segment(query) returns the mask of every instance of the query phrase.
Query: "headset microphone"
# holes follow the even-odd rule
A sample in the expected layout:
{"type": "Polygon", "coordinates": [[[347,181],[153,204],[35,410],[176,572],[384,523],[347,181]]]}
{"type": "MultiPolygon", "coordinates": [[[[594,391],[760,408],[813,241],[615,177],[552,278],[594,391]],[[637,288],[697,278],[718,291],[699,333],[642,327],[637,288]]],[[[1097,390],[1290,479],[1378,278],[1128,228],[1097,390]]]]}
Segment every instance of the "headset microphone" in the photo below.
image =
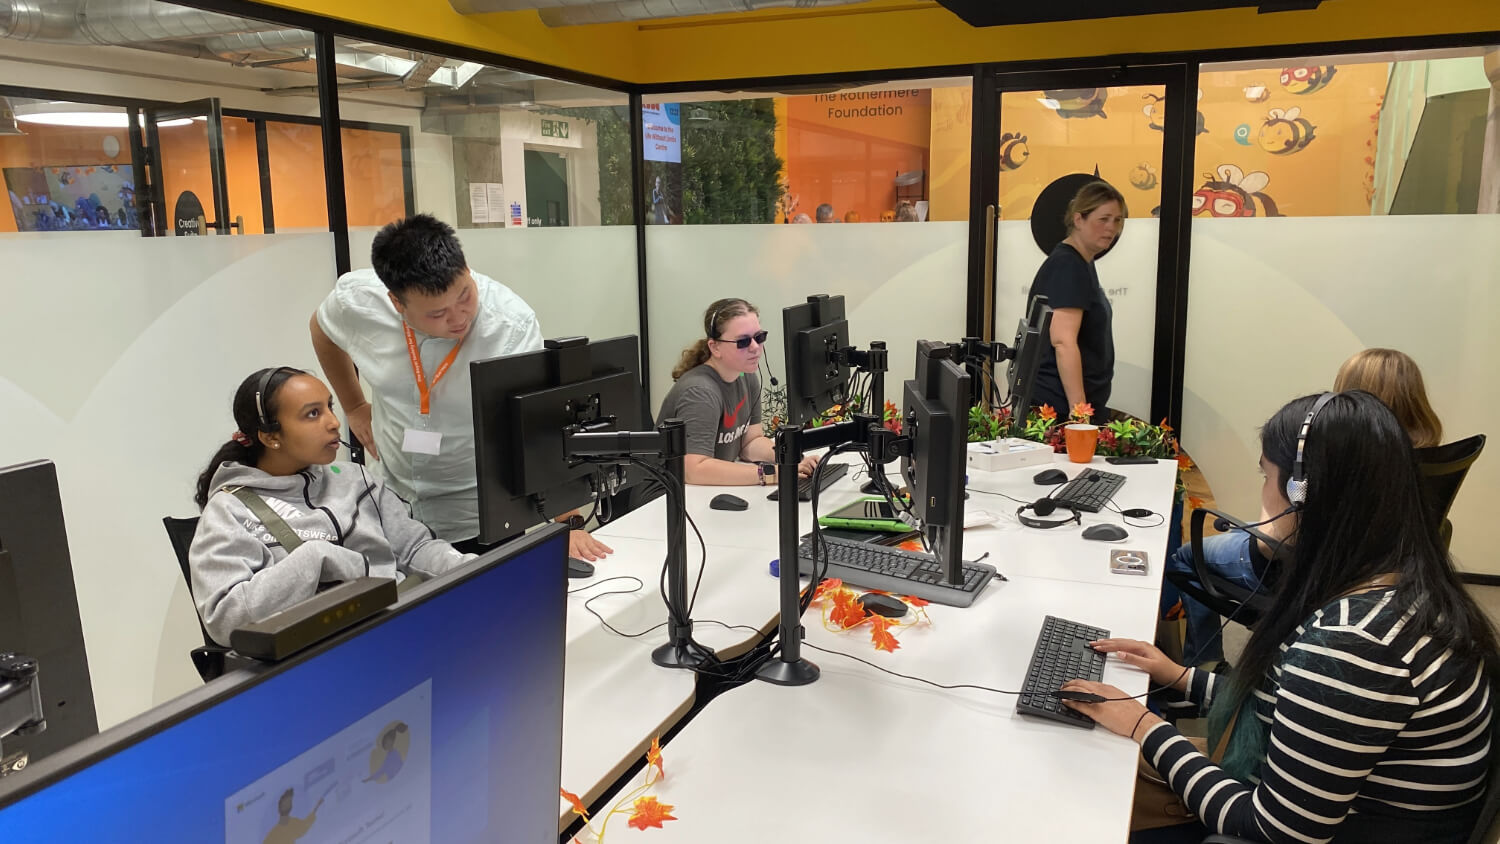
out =
{"type": "Polygon", "coordinates": [[[1276,515],[1261,521],[1243,524],[1237,524],[1226,518],[1222,517],[1216,518],[1213,524],[1216,531],[1223,533],[1232,530],[1244,530],[1265,525],[1275,521],[1298,510],[1297,506],[1291,506],[1276,515]]]}

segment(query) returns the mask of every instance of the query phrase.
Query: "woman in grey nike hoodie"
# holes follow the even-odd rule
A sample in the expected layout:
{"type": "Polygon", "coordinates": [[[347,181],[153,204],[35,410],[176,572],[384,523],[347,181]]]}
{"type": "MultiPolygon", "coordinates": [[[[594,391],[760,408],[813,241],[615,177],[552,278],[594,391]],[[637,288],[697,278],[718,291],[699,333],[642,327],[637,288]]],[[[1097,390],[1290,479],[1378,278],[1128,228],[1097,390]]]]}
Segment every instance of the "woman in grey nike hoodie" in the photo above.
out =
{"type": "Polygon", "coordinates": [[[403,501],[359,465],[334,462],[339,444],[340,425],[329,390],[318,378],[287,366],[253,372],[238,388],[232,404],[238,429],[199,477],[196,500],[203,512],[189,553],[193,596],[206,628],[218,643],[228,646],[231,630],[263,619],[314,595],[321,586],[364,576],[404,579],[414,573],[430,578],[475,558],[458,552],[410,516],[403,501]],[[289,553],[235,490],[254,492],[302,541],[289,553]]]}

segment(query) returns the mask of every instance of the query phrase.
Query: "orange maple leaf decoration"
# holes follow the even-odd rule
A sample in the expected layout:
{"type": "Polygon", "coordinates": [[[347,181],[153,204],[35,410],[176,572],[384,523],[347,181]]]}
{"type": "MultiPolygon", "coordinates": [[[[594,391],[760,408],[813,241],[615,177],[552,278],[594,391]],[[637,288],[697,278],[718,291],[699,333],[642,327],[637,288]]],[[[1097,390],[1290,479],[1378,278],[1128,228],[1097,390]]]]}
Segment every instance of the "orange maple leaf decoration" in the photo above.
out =
{"type": "Polygon", "coordinates": [[[865,608],[849,590],[841,590],[834,594],[835,609],[830,613],[829,619],[838,626],[845,629],[853,627],[863,622],[867,615],[865,608]]]}
{"type": "Polygon", "coordinates": [[[872,626],[871,639],[876,649],[892,652],[900,647],[900,643],[889,631],[891,623],[887,618],[879,616],[871,616],[872,626]]]}
{"type": "Polygon", "coordinates": [[[650,827],[663,828],[663,821],[676,820],[670,813],[674,806],[670,804],[659,803],[655,796],[645,796],[635,801],[633,810],[628,822],[628,826],[644,831],[650,827]]]}
{"type": "Polygon", "coordinates": [[[912,607],[921,608],[930,605],[930,602],[915,596],[903,596],[902,600],[912,607]]]}
{"type": "Polygon", "coordinates": [[[659,743],[659,737],[653,737],[651,746],[648,750],[646,758],[648,765],[654,765],[657,769],[661,778],[664,778],[664,766],[663,768],[661,749],[659,743]]]}
{"type": "Polygon", "coordinates": [[[1204,499],[1196,496],[1189,496],[1187,499],[1188,506],[1193,509],[1201,509],[1206,503],[1204,499]]]}
{"type": "Polygon", "coordinates": [[[818,600],[832,593],[837,593],[844,586],[842,580],[837,578],[830,578],[820,582],[814,594],[814,601],[818,600]]]}
{"type": "Polygon", "coordinates": [[[571,804],[573,812],[588,821],[588,812],[577,795],[564,789],[560,789],[561,796],[571,804]]]}

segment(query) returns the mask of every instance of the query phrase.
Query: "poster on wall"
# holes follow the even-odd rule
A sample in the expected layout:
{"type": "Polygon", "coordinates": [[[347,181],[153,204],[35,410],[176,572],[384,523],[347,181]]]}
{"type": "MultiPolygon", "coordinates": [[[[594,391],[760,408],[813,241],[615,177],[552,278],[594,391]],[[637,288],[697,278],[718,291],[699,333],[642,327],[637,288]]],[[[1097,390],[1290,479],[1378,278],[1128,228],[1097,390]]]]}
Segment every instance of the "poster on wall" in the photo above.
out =
{"type": "Polygon", "coordinates": [[[644,142],[643,147],[645,160],[669,163],[681,163],[681,122],[680,105],[676,103],[648,103],[642,105],[644,142]]]}
{"type": "Polygon", "coordinates": [[[112,164],[96,164],[36,168],[14,167],[3,171],[17,230],[22,232],[112,230],[133,229],[139,226],[133,181],[129,169],[112,164]]]}
{"type": "Polygon", "coordinates": [[[184,191],[178,196],[174,205],[174,235],[179,236],[200,236],[206,234],[205,213],[201,202],[192,191],[184,191]]]}

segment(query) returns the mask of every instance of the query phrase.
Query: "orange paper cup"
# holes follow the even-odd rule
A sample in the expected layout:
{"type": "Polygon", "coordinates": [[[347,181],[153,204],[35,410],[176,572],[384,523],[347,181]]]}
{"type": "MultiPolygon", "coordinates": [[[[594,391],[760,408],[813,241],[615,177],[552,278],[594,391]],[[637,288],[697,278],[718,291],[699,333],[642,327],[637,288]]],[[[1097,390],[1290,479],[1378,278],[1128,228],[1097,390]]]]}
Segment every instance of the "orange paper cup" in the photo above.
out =
{"type": "Polygon", "coordinates": [[[1090,463],[1095,453],[1098,438],[1098,426],[1090,424],[1067,424],[1064,430],[1066,449],[1070,461],[1076,463],[1090,463]]]}

